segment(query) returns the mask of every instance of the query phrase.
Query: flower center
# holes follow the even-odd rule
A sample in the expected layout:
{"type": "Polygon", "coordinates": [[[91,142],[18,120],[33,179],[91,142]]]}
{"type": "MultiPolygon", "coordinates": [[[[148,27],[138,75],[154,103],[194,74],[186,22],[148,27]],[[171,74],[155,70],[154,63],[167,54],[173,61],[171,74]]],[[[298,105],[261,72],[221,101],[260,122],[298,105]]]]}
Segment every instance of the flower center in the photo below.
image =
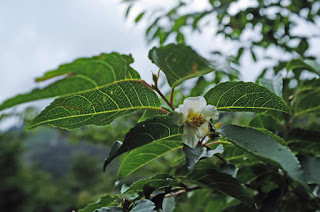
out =
{"type": "Polygon", "coordinates": [[[206,122],[206,121],[202,115],[198,113],[196,113],[190,112],[187,117],[187,123],[191,126],[195,127],[199,127],[206,122]]]}

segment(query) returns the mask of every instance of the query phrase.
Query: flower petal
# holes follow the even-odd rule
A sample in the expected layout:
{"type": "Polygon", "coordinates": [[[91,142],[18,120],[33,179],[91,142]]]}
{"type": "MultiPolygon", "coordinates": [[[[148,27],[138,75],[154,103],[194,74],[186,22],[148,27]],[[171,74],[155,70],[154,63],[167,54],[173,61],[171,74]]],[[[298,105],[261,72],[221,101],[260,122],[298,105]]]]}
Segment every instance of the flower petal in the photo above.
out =
{"type": "Polygon", "coordinates": [[[211,105],[207,105],[207,107],[206,105],[202,111],[201,110],[201,115],[205,117],[204,118],[208,121],[211,119],[216,120],[218,120],[219,116],[219,112],[217,110],[216,106],[211,105]]]}
{"type": "Polygon", "coordinates": [[[200,126],[197,131],[197,136],[200,140],[201,139],[209,133],[209,124],[210,123],[206,122],[200,126]]]}
{"type": "Polygon", "coordinates": [[[204,108],[207,104],[207,103],[204,97],[202,96],[198,96],[200,97],[190,97],[185,99],[183,103],[183,109],[182,111],[185,116],[187,116],[190,112],[191,111],[195,113],[200,113],[204,108]]]}
{"type": "Polygon", "coordinates": [[[183,133],[182,138],[183,143],[192,148],[194,148],[196,147],[199,140],[199,137],[197,136],[198,132],[198,128],[190,126],[191,125],[185,124],[183,129],[183,133]]]}
{"type": "Polygon", "coordinates": [[[186,116],[181,112],[183,107],[181,104],[177,109],[174,110],[173,115],[173,122],[177,124],[179,126],[183,126],[187,119],[187,116],[186,116]]]}

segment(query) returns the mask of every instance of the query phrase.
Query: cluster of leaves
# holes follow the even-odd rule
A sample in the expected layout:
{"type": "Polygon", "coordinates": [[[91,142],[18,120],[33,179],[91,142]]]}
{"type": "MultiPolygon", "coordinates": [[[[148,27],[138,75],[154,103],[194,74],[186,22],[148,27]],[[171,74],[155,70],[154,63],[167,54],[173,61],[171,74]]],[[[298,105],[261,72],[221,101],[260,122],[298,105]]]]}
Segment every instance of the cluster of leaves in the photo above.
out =
{"type": "MultiPolygon", "coordinates": [[[[259,78],[262,78],[266,73],[271,72],[275,74],[284,69],[287,63],[295,58],[314,59],[318,56],[308,52],[311,39],[320,39],[317,20],[320,14],[319,1],[310,1],[298,0],[286,1],[282,0],[268,1],[259,0],[252,2],[243,2],[235,0],[208,0],[208,7],[201,10],[195,11],[191,8],[198,2],[192,1],[177,0],[175,6],[167,8],[145,8],[135,17],[135,22],[139,22],[145,20],[148,24],[145,34],[147,42],[156,41],[161,45],[165,44],[168,40],[176,40],[177,43],[189,44],[187,39],[186,32],[201,32],[205,29],[213,29],[213,37],[220,37],[226,42],[232,41],[232,45],[235,53],[231,59],[229,51],[227,54],[221,49],[211,49],[212,54],[217,54],[226,56],[232,61],[233,65],[239,65],[241,59],[246,53],[252,56],[252,60],[256,61],[264,61],[268,64],[263,70],[259,78]],[[295,27],[307,24],[308,28],[308,33],[298,32],[295,27]],[[279,57],[268,53],[270,48],[273,52],[277,52],[277,55],[285,55],[285,57],[279,57]]],[[[126,16],[130,15],[132,9],[143,0],[121,0],[127,7],[126,16]]],[[[294,73],[300,76],[301,70],[296,69],[294,73]]]]}
{"type": "MultiPolygon", "coordinates": [[[[138,73],[129,66],[134,60],[129,56],[116,53],[104,54],[95,57],[79,59],[69,64],[63,65],[56,70],[48,72],[39,81],[62,75],[66,76],[43,89],[34,90],[29,93],[17,96],[4,102],[0,108],[5,109],[21,103],[49,97],[58,96],[54,101],[27,125],[26,130],[45,124],[69,130],[77,129],[89,125],[104,126],[110,124],[117,118],[136,111],[144,111],[138,123],[128,132],[123,140],[114,142],[104,166],[104,170],[112,160],[124,153],[129,152],[121,163],[118,173],[118,178],[123,179],[140,168],[165,155],[186,155],[171,160],[169,173],[157,173],[152,177],[136,181],[130,187],[122,186],[120,195],[108,194],[80,211],[84,212],[99,211],[182,211],[181,204],[188,204],[188,199],[179,199],[186,193],[197,194],[204,190],[208,194],[202,197],[207,203],[200,209],[210,211],[217,206],[216,211],[246,209],[281,207],[288,211],[293,205],[296,209],[302,206],[311,211],[319,207],[319,195],[320,175],[314,168],[320,165],[319,124],[320,78],[309,80],[300,79],[297,86],[290,85],[293,78],[280,79],[276,77],[272,80],[262,79],[259,84],[239,81],[229,81],[216,84],[214,81],[203,86],[204,96],[208,104],[214,105],[222,113],[221,117],[222,127],[214,123],[208,136],[208,142],[201,143],[194,149],[182,144],[183,128],[176,125],[173,120],[172,112],[177,105],[173,98],[176,87],[188,79],[198,77],[203,80],[203,74],[224,73],[215,69],[216,65],[199,55],[190,47],[180,44],[172,44],[151,49],[148,58],[163,71],[172,90],[170,101],[158,88],[158,76],[154,75],[154,84],[150,85],[141,79],[138,73]],[[234,112],[252,112],[256,114],[247,126],[226,124],[224,117],[234,112]],[[157,93],[164,102],[159,100],[157,93]],[[169,108],[164,107],[165,102],[169,108]]],[[[319,74],[319,66],[314,60],[292,60],[288,65],[288,71],[298,68],[319,74]]]]}

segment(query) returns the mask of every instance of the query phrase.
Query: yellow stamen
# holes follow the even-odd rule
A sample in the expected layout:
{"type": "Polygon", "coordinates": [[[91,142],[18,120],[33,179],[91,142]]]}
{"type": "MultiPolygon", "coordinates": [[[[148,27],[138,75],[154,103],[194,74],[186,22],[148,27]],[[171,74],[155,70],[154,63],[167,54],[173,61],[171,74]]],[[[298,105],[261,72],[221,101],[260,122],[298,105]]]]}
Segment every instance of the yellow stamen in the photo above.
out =
{"type": "Polygon", "coordinates": [[[202,115],[198,113],[196,113],[190,112],[187,117],[187,123],[191,126],[195,127],[199,127],[206,122],[206,121],[202,115]]]}

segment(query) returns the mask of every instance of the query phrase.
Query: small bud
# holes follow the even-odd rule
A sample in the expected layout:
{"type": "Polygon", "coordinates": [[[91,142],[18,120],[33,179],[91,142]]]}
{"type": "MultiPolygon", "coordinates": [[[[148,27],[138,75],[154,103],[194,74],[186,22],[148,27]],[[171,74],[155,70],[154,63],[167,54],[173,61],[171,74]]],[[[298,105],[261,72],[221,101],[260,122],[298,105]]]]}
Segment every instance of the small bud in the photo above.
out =
{"type": "Polygon", "coordinates": [[[214,126],[215,129],[219,129],[222,125],[222,123],[220,121],[218,124],[217,122],[214,126]]]}
{"type": "Polygon", "coordinates": [[[158,77],[156,74],[152,73],[152,75],[153,81],[155,86],[157,87],[158,77]]]}

